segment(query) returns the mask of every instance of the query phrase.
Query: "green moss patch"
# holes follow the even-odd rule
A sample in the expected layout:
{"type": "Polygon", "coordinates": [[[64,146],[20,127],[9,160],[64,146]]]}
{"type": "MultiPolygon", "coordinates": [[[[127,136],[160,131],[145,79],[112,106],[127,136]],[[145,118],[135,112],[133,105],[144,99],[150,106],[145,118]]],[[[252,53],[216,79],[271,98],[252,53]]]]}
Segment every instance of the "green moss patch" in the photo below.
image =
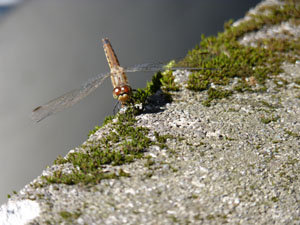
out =
{"type": "MultiPolygon", "coordinates": [[[[282,6],[277,5],[266,7],[261,7],[259,10],[262,14],[254,15],[249,15],[250,19],[232,27],[232,20],[225,24],[225,31],[215,36],[206,37],[203,35],[200,44],[187,54],[187,56],[176,66],[207,68],[215,68],[215,70],[204,69],[191,74],[187,83],[187,88],[194,91],[201,91],[209,89],[211,84],[218,85],[228,85],[233,78],[240,78],[238,83],[233,90],[238,92],[253,91],[257,84],[260,85],[259,91],[266,90],[264,86],[265,82],[270,76],[279,74],[283,70],[279,67],[285,61],[293,63],[299,58],[300,46],[300,38],[296,39],[289,36],[289,39],[278,39],[274,38],[261,40],[256,43],[256,46],[245,46],[239,43],[239,38],[245,34],[252,31],[256,31],[267,25],[273,25],[278,24],[284,21],[290,21],[300,24],[300,5],[299,1],[285,1],[286,4],[282,6]]],[[[216,99],[220,95],[215,95],[216,99]]]]}
{"type": "MultiPolygon", "coordinates": [[[[149,129],[135,125],[136,121],[134,117],[135,111],[134,106],[129,106],[129,107],[124,114],[117,114],[114,121],[112,116],[105,119],[104,124],[108,124],[109,123],[112,130],[106,135],[99,140],[91,141],[87,141],[85,145],[81,146],[84,150],[67,154],[66,158],[59,157],[55,160],[55,164],[64,164],[69,163],[73,165],[73,170],[69,173],[65,173],[61,170],[56,170],[52,176],[44,176],[43,179],[49,183],[61,183],[70,185],[79,183],[86,184],[92,183],[94,184],[98,183],[103,179],[113,179],[121,177],[127,177],[131,175],[120,169],[116,172],[109,172],[102,170],[106,165],[115,166],[119,166],[124,164],[133,162],[137,159],[143,158],[145,150],[151,145],[156,145],[166,149],[165,141],[172,136],[166,135],[162,136],[157,133],[154,134],[156,141],[152,141],[147,137],[149,133],[149,129]]],[[[161,84],[162,74],[158,72],[144,90],[140,89],[133,95],[136,104],[136,102],[144,103],[149,95],[153,94],[160,88],[161,84]]],[[[96,125],[95,129],[90,132],[89,136],[95,134],[101,127],[96,125]]]]}
{"type": "Polygon", "coordinates": [[[179,91],[179,87],[181,87],[176,83],[175,82],[175,78],[171,70],[168,70],[162,73],[163,75],[160,81],[161,81],[161,82],[163,89],[163,90],[168,91],[179,91]]]}
{"type": "Polygon", "coordinates": [[[223,90],[219,88],[220,89],[210,88],[209,87],[208,93],[208,97],[203,103],[203,105],[208,106],[210,106],[211,102],[215,99],[219,99],[226,98],[232,95],[233,92],[229,90],[223,90]]]}
{"type": "Polygon", "coordinates": [[[69,221],[73,221],[75,219],[79,218],[81,214],[80,212],[76,212],[72,213],[67,211],[62,211],[59,213],[61,217],[65,220],[69,221]]]}
{"type": "Polygon", "coordinates": [[[261,122],[265,124],[268,124],[272,122],[276,122],[279,118],[280,117],[272,115],[271,117],[263,117],[265,116],[261,117],[261,122]]]}
{"type": "Polygon", "coordinates": [[[284,132],[288,135],[292,137],[299,138],[300,136],[300,134],[296,133],[286,129],[284,129],[284,132]]]}
{"type": "Polygon", "coordinates": [[[242,36],[246,33],[259,30],[266,25],[275,25],[280,23],[284,21],[291,21],[298,24],[300,16],[300,8],[299,1],[289,0],[284,0],[285,4],[281,6],[282,5],[272,5],[261,7],[259,9],[260,14],[247,14],[250,16],[250,20],[245,21],[235,27],[231,27],[232,20],[226,23],[225,28],[227,28],[224,34],[227,38],[236,39],[242,36]]]}
{"type": "Polygon", "coordinates": [[[52,176],[43,177],[48,183],[62,183],[70,185],[80,183],[86,184],[91,183],[98,183],[101,179],[117,178],[121,176],[130,176],[129,174],[120,169],[118,172],[112,172],[108,173],[102,170],[104,165],[109,165],[116,166],[132,162],[136,159],[143,157],[143,153],[153,142],[147,137],[148,129],[141,127],[135,127],[134,124],[135,121],[131,112],[125,112],[127,113],[118,115],[118,119],[117,122],[110,124],[113,126],[113,130],[107,135],[99,140],[89,143],[85,146],[81,146],[87,151],[81,151],[68,154],[66,158],[59,157],[55,162],[57,164],[71,163],[74,168],[71,173],[64,173],[60,170],[55,171],[52,176]]]}
{"type": "Polygon", "coordinates": [[[144,104],[149,96],[153,95],[154,94],[160,89],[162,85],[161,80],[163,76],[160,72],[158,72],[152,77],[152,81],[147,83],[147,84],[146,88],[142,89],[138,88],[133,94],[132,99],[135,104],[139,104],[140,103],[144,104]]]}

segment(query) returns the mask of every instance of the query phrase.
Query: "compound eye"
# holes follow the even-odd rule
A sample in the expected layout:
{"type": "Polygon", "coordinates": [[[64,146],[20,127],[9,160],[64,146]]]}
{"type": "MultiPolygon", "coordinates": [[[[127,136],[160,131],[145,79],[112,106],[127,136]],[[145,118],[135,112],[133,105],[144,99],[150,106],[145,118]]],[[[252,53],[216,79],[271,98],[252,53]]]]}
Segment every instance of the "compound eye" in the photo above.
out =
{"type": "Polygon", "coordinates": [[[118,97],[121,93],[121,89],[117,87],[117,89],[116,87],[113,91],[113,96],[114,98],[118,98],[118,97]]]}
{"type": "Polygon", "coordinates": [[[122,86],[121,88],[121,92],[124,93],[129,93],[130,92],[130,88],[127,86],[122,86]]]}

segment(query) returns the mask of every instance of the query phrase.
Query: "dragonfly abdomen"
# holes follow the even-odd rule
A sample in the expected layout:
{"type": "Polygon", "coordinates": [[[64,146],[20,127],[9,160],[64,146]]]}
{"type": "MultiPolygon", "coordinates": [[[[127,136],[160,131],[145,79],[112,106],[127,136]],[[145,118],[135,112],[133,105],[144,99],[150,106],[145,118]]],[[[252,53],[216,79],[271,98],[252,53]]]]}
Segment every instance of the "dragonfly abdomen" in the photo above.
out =
{"type": "Polygon", "coordinates": [[[110,42],[107,38],[103,38],[105,39],[102,39],[104,51],[109,65],[110,69],[113,69],[115,67],[120,66],[119,60],[118,59],[110,42]]]}
{"type": "Polygon", "coordinates": [[[128,82],[128,80],[123,68],[120,65],[117,57],[114,51],[110,42],[107,38],[103,39],[102,39],[104,51],[105,51],[106,57],[111,71],[111,81],[114,88],[113,91],[113,97],[119,100],[122,104],[123,105],[129,100],[131,96],[132,90],[128,82]]]}

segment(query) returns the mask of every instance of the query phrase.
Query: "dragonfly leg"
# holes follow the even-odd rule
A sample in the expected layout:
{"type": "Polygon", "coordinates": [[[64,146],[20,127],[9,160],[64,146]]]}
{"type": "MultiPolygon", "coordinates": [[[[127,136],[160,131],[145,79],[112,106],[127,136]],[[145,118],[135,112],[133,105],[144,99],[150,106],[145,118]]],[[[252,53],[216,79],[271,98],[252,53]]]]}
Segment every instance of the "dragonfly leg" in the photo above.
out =
{"type": "Polygon", "coordinates": [[[116,102],[113,109],[113,115],[117,114],[116,113],[116,108],[118,112],[120,108],[120,103],[121,102],[117,101],[116,102]]]}

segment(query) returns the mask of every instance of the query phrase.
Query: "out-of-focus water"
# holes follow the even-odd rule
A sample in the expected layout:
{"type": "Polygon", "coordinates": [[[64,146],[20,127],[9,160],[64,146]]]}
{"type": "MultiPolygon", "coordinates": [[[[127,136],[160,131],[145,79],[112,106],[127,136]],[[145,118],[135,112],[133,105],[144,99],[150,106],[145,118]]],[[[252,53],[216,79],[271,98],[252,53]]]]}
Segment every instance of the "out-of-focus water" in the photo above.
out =
{"type": "Polygon", "coordinates": [[[0,22],[2,18],[7,12],[8,14],[9,10],[13,7],[7,6],[0,6],[0,22]]]}
{"type": "MultiPolygon", "coordinates": [[[[184,0],[173,0],[131,1],[125,0],[119,1],[113,0],[107,1],[85,0],[49,0],[39,1],[31,0],[8,12],[5,16],[1,16],[0,8],[0,139],[1,146],[0,155],[0,203],[6,202],[6,195],[14,190],[18,190],[41,173],[46,166],[51,164],[58,155],[64,155],[71,149],[81,144],[87,137],[88,132],[96,125],[100,125],[105,116],[111,115],[115,101],[112,97],[112,88],[109,80],[88,97],[72,108],[52,116],[37,124],[33,123],[29,118],[30,113],[33,108],[79,86],[89,78],[109,70],[102,47],[101,38],[108,37],[111,41],[119,58],[121,65],[126,66],[139,63],[161,61],[182,57],[200,41],[201,34],[211,35],[223,30],[223,23],[231,18],[236,19],[242,17],[247,10],[260,1],[252,0],[204,0],[200,1],[184,0]]],[[[128,76],[133,88],[144,87],[146,83],[151,77],[151,73],[139,73],[128,76]]]]}

